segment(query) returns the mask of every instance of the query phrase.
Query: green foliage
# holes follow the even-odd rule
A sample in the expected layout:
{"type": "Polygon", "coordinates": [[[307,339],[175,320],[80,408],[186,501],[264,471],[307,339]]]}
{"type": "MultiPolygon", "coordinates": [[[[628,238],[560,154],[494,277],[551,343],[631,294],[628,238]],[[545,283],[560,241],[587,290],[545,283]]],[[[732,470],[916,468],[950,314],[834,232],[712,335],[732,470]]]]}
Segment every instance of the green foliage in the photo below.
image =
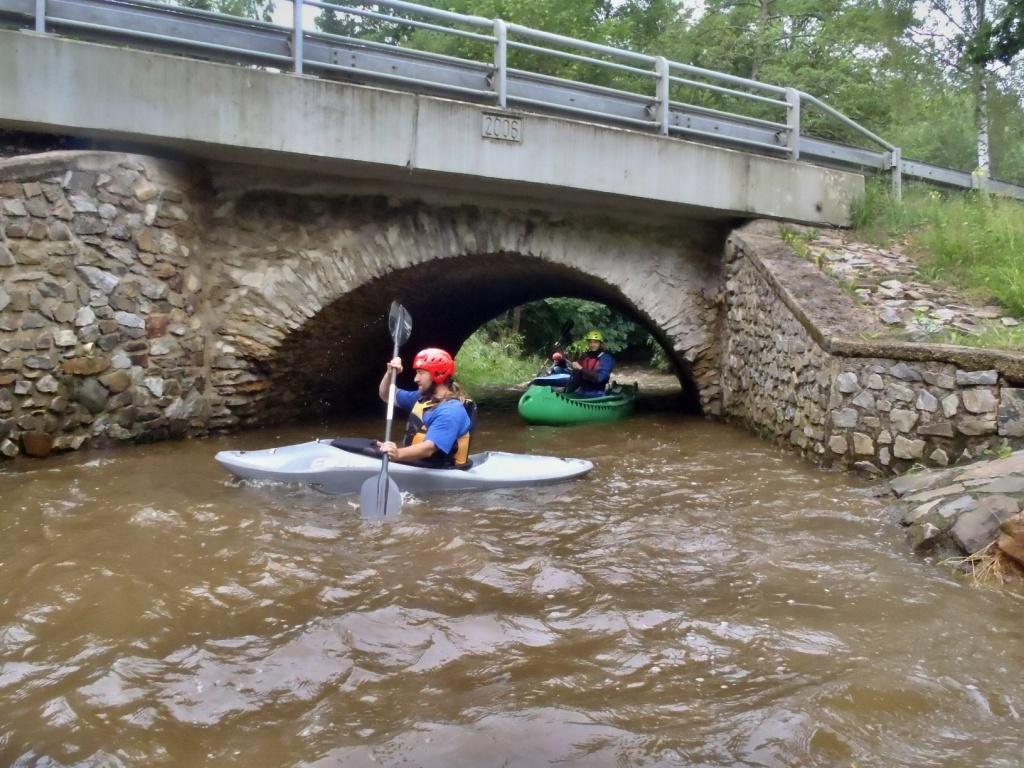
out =
{"type": "Polygon", "coordinates": [[[498,338],[491,337],[491,331],[485,326],[469,337],[456,355],[457,379],[461,385],[471,392],[474,388],[517,385],[534,377],[545,362],[541,358],[524,356],[521,336],[507,331],[498,338]]]}
{"type": "Polygon", "coordinates": [[[671,372],[672,367],[670,361],[663,347],[655,341],[654,337],[650,337],[648,341],[652,351],[650,362],[650,366],[656,370],[665,373],[671,372]]]}
{"type": "MultiPolygon", "coordinates": [[[[922,276],[927,279],[955,284],[985,299],[994,299],[1010,314],[1024,317],[1024,203],[975,192],[957,192],[943,193],[922,187],[911,187],[905,190],[902,201],[897,202],[884,193],[878,185],[868,185],[866,195],[855,207],[854,223],[859,233],[874,239],[887,235],[907,238],[921,258],[922,276]]],[[[1019,345],[1019,334],[1008,330],[1004,335],[1019,345]]],[[[1003,329],[997,329],[996,343],[1003,329]]]]}
{"type": "Polygon", "coordinates": [[[179,0],[178,4],[184,7],[216,12],[229,15],[268,21],[272,19],[275,6],[273,0],[179,0]]]}
{"type": "Polygon", "coordinates": [[[601,330],[605,338],[604,348],[614,354],[631,347],[646,345],[649,337],[648,331],[615,310],[603,304],[574,298],[549,298],[523,306],[522,330],[527,348],[548,356],[556,343],[560,342],[561,330],[568,321],[572,321],[570,338],[563,342],[572,352],[579,353],[586,349],[586,344],[581,341],[584,334],[591,329],[601,330]]]}

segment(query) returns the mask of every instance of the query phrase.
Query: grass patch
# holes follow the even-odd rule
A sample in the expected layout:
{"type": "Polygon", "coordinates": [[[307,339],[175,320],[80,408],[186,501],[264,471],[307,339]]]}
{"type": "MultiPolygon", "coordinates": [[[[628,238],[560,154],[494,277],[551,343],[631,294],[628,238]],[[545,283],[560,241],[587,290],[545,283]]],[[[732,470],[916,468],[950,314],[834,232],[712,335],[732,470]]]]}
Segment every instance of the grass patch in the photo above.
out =
{"type": "Polygon", "coordinates": [[[919,260],[921,278],[930,282],[943,282],[957,286],[978,299],[996,301],[1011,315],[1024,317],[1024,203],[977,192],[941,192],[921,186],[907,186],[901,201],[893,201],[880,181],[871,181],[866,187],[865,195],[854,204],[852,218],[857,238],[882,244],[896,238],[905,240],[919,260]]]}
{"type": "MultiPolygon", "coordinates": [[[[790,245],[796,255],[806,260],[811,260],[809,243],[818,237],[820,233],[817,229],[806,229],[796,230],[784,225],[780,227],[779,234],[782,240],[790,245]]],[[[821,267],[820,258],[817,265],[821,267]]]]}
{"type": "Polygon", "coordinates": [[[524,356],[522,348],[522,337],[509,333],[497,339],[489,338],[478,331],[468,338],[459,351],[456,358],[458,382],[471,393],[474,388],[518,385],[533,378],[545,363],[541,358],[524,356]]]}
{"type": "Polygon", "coordinates": [[[947,329],[935,335],[930,341],[941,344],[950,344],[966,346],[1009,350],[1011,351],[1024,349],[1024,325],[1009,328],[992,325],[974,333],[967,333],[952,329],[947,329]]]}

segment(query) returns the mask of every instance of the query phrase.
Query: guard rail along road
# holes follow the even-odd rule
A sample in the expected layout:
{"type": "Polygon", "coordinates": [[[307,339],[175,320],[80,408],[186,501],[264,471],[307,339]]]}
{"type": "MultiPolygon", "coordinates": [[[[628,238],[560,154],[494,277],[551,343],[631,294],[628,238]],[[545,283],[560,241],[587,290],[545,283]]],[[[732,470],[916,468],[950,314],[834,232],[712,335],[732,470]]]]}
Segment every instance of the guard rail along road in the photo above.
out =
{"type": "MultiPolygon", "coordinates": [[[[291,27],[142,0],[0,0],[0,25],[205,59],[329,77],[360,83],[380,83],[424,94],[445,95],[505,109],[519,109],[582,117],[586,119],[845,170],[889,174],[898,197],[904,176],[956,188],[980,188],[1024,200],[1024,187],[903,158],[898,148],[812,95],[790,87],[764,83],[643,54],[558,35],[496,19],[460,14],[398,0],[376,0],[372,6],[295,0],[291,27]],[[329,34],[303,28],[303,9],[307,6],[405,31],[402,45],[360,37],[329,34]],[[805,108],[836,122],[862,146],[816,138],[801,131],[801,114],[805,108]],[[465,47],[488,54],[479,61],[415,48],[415,31],[425,40],[460,39],[465,47]],[[589,76],[572,79],[510,66],[510,57],[528,62],[570,61],[589,76]],[[712,94],[730,109],[700,104],[712,94]]],[[[515,118],[494,121],[494,138],[515,140],[515,118]]]]}

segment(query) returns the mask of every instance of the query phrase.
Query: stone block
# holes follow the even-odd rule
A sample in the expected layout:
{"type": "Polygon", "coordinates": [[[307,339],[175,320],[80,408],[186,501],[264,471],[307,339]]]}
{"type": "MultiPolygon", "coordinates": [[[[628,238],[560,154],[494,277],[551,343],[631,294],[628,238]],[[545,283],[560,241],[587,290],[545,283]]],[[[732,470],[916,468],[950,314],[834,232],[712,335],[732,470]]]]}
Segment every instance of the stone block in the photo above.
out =
{"type": "Polygon", "coordinates": [[[974,509],[961,514],[952,527],[950,532],[954,541],[965,553],[972,554],[989,545],[999,536],[1000,526],[1020,512],[1020,503],[1015,499],[1006,495],[994,495],[980,499],[974,509]]]}
{"type": "Polygon", "coordinates": [[[896,458],[911,460],[921,458],[923,454],[926,443],[922,440],[910,439],[906,438],[901,435],[897,435],[894,442],[893,449],[893,453],[896,458]]]}
{"type": "Polygon", "coordinates": [[[836,380],[836,384],[839,391],[843,393],[848,394],[858,391],[859,387],[857,374],[853,372],[846,372],[839,374],[836,380]]]}
{"type": "Polygon", "coordinates": [[[884,383],[882,377],[877,373],[872,373],[867,376],[865,386],[869,389],[879,391],[884,389],[884,383]]]}
{"type": "Polygon", "coordinates": [[[130,312],[118,311],[114,313],[114,318],[119,325],[129,328],[143,329],[145,326],[145,320],[140,316],[130,312]]]}
{"type": "Polygon", "coordinates": [[[1007,437],[1024,437],[1024,388],[1016,388],[1002,387],[1000,394],[1000,402],[997,416],[998,434],[1007,437]]]}
{"type": "Polygon", "coordinates": [[[107,389],[96,379],[91,377],[85,379],[77,389],[75,395],[75,399],[84,406],[93,415],[99,414],[105,410],[109,396],[107,389]]]}
{"type": "Polygon", "coordinates": [[[956,381],[953,375],[945,373],[938,373],[924,370],[923,374],[925,382],[932,386],[942,389],[952,390],[956,385],[956,381]]]}
{"type": "Polygon", "coordinates": [[[917,369],[901,362],[889,368],[888,374],[902,381],[908,381],[913,382],[922,381],[922,375],[917,369]]]}
{"type": "Polygon", "coordinates": [[[936,397],[926,390],[921,390],[918,394],[916,406],[918,410],[934,413],[939,408],[939,402],[936,397]]]}
{"type": "Polygon", "coordinates": [[[876,402],[874,394],[868,390],[863,390],[852,400],[852,404],[867,410],[874,410],[876,402]]]}
{"type": "Polygon", "coordinates": [[[127,389],[132,383],[131,375],[127,371],[121,370],[115,370],[100,377],[100,382],[109,390],[114,393],[120,393],[127,389]]]}
{"type": "Polygon", "coordinates": [[[89,357],[77,357],[66,360],[60,365],[65,374],[83,376],[91,376],[102,372],[108,368],[110,364],[109,360],[106,356],[100,355],[89,357]]]}
{"type": "Polygon", "coordinates": [[[120,278],[110,272],[91,266],[84,265],[76,267],[76,270],[89,286],[96,290],[108,295],[115,289],[120,281],[120,278]]]}
{"type": "Polygon", "coordinates": [[[949,456],[946,451],[940,448],[936,448],[929,456],[929,458],[932,462],[941,466],[947,466],[949,463],[949,456]]]}
{"type": "Polygon", "coordinates": [[[841,410],[835,410],[831,412],[832,422],[833,426],[840,428],[849,428],[856,427],[858,422],[859,416],[858,412],[854,409],[850,408],[846,408],[841,410]]]}
{"type": "Polygon", "coordinates": [[[942,399],[941,403],[944,415],[948,418],[951,418],[956,415],[959,409],[959,395],[953,392],[942,399]]]}
{"type": "Polygon", "coordinates": [[[998,380],[998,373],[996,370],[974,371],[969,372],[957,369],[955,377],[956,384],[959,386],[993,386],[997,384],[998,380]]]}
{"type": "Polygon", "coordinates": [[[926,424],[922,424],[917,427],[917,433],[921,435],[936,436],[951,438],[956,434],[952,423],[947,421],[942,422],[934,422],[926,424]]]}
{"type": "Polygon", "coordinates": [[[959,432],[965,435],[974,436],[995,433],[997,429],[996,421],[994,417],[990,418],[970,417],[965,416],[959,418],[955,424],[959,432]]]}
{"type": "Polygon", "coordinates": [[[891,401],[908,403],[913,401],[915,396],[914,390],[904,385],[893,383],[886,386],[886,397],[891,401]]]}
{"type": "Polygon", "coordinates": [[[893,409],[889,415],[890,422],[897,432],[907,433],[911,431],[918,420],[919,416],[918,412],[905,409],[893,409]]]}
{"type": "Polygon", "coordinates": [[[874,444],[870,436],[866,434],[858,432],[853,432],[854,450],[855,454],[868,455],[873,455],[875,450],[874,444]]]}
{"type": "Polygon", "coordinates": [[[847,450],[847,441],[845,437],[841,435],[833,435],[829,440],[829,447],[832,452],[836,454],[844,454],[847,450]]]}
{"type": "Polygon", "coordinates": [[[0,202],[0,212],[8,216],[14,216],[23,217],[28,215],[24,201],[20,199],[5,199],[0,202]]]}
{"type": "Polygon", "coordinates": [[[970,412],[976,414],[981,414],[990,413],[996,411],[997,405],[997,400],[992,390],[985,388],[979,388],[975,389],[968,389],[961,392],[961,398],[965,409],[970,412]]]}

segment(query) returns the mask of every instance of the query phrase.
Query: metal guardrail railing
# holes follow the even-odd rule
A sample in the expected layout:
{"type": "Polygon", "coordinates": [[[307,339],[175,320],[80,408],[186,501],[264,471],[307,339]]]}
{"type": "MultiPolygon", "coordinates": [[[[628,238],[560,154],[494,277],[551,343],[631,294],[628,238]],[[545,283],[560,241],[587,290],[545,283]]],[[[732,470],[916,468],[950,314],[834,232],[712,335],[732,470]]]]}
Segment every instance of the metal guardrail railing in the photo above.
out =
{"type": "Polygon", "coordinates": [[[793,88],[774,85],[583,40],[571,38],[496,19],[461,14],[399,0],[341,1],[291,0],[294,10],[290,27],[144,0],[0,0],[0,24],[211,59],[251,64],[360,82],[383,83],[420,92],[447,95],[488,104],[503,110],[519,108],[574,116],[843,169],[890,174],[895,195],[900,193],[903,176],[959,188],[982,188],[1024,200],[1024,186],[978,177],[970,173],[903,159],[901,150],[816,97],[793,88]],[[368,34],[342,35],[304,29],[303,9],[308,6],[369,23],[392,25],[391,40],[375,40],[368,34]],[[814,110],[845,127],[868,146],[815,138],[800,130],[803,110],[814,110]],[[440,53],[421,43],[452,38],[475,50],[480,58],[440,53]],[[585,74],[571,77],[551,73],[551,62],[567,63],[585,74]],[[708,97],[724,100],[726,104],[708,105],[708,97]]]}

